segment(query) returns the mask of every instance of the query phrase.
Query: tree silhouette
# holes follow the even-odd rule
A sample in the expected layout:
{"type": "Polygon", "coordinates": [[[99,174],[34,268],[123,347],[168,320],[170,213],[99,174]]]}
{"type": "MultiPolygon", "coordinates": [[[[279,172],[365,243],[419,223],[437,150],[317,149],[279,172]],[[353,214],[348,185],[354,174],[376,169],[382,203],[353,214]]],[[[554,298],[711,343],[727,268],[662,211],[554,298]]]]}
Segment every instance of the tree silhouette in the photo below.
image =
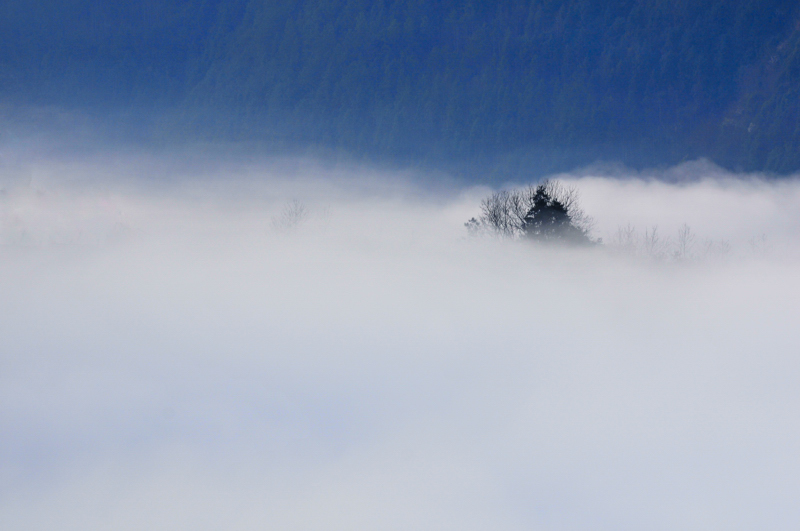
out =
{"type": "Polygon", "coordinates": [[[465,224],[470,234],[488,233],[502,238],[571,243],[577,244],[590,243],[589,233],[593,223],[578,204],[578,192],[576,188],[567,186],[556,180],[547,180],[536,186],[529,186],[522,189],[497,191],[481,202],[481,217],[471,219],[465,224]]]}
{"type": "Polygon", "coordinates": [[[524,217],[522,228],[523,237],[536,241],[547,242],[559,241],[571,243],[591,243],[586,230],[573,221],[567,204],[552,195],[552,189],[548,190],[550,182],[545,182],[536,188],[532,201],[532,205],[524,217]]]}

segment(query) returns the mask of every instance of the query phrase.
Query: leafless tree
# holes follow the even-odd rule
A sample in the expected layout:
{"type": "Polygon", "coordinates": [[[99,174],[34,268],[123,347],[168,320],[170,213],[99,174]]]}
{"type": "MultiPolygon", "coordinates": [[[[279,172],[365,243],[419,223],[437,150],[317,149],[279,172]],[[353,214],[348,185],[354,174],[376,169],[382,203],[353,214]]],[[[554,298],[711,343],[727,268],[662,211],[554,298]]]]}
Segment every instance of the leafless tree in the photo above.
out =
{"type": "Polygon", "coordinates": [[[721,240],[715,241],[707,238],[702,244],[701,257],[705,259],[716,259],[723,258],[729,255],[731,250],[731,244],[725,240],[721,240]]]}
{"type": "Polygon", "coordinates": [[[275,230],[282,232],[292,231],[304,223],[308,217],[308,211],[304,204],[296,200],[285,203],[279,214],[272,218],[272,225],[275,230]]]}
{"type": "Polygon", "coordinates": [[[645,228],[643,239],[643,250],[647,257],[658,259],[662,258],[667,254],[670,243],[668,239],[662,239],[658,231],[658,227],[654,225],[651,229],[645,228]]]}
{"type": "Polygon", "coordinates": [[[685,260],[691,257],[692,250],[696,240],[696,236],[689,226],[687,224],[683,224],[678,230],[678,234],[676,242],[676,246],[674,254],[676,259],[681,260],[685,260]]]}
{"type": "Polygon", "coordinates": [[[628,223],[627,225],[618,227],[617,231],[611,239],[611,245],[616,248],[624,252],[632,254],[635,253],[638,246],[638,236],[635,227],[628,223]]]}

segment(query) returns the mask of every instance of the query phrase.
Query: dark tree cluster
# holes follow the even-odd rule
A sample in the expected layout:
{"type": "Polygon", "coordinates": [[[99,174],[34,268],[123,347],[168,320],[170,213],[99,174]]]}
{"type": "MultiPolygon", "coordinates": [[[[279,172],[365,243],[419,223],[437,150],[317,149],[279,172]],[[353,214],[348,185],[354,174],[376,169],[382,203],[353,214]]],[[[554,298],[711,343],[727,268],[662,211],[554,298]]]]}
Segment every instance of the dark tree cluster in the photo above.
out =
{"type": "Polygon", "coordinates": [[[579,226],[573,219],[567,206],[561,201],[549,193],[546,185],[538,185],[533,200],[533,204],[524,218],[521,230],[524,237],[531,240],[543,242],[550,242],[559,241],[577,244],[589,243],[587,231],[579,226]]]}
{"type": "Polygon", "coordinates": [[[593,243],[589,235],[593,220],[579,206],[577,189],[566,185],[556,180],[546,180],[540,184],[520,189],[497,191],[482,201],[480,217],[470,219],[465,225],[472,235],[487,234],[510,239],[522,239],[539,242],[581,245],[593,243]]]}

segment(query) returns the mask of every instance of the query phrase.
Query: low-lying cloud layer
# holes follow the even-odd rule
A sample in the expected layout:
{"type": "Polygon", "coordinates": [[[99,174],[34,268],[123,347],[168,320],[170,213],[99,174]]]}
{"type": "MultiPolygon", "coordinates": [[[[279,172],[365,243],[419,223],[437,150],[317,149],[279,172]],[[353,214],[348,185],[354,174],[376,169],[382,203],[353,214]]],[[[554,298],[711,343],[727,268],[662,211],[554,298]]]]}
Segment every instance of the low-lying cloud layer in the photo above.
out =
{"type": "Polygon", "coordinates": [[[463,223],[476,213],[486,189],[422,189],[418,176],[323,168],[298,162],[205,165],[131,156],[72,162],[22,162],[7,168],[0,203],[0,432],[0,527],[7,529],[694,529],[795,529],[800,521],[800,396],[798,244],[800,240],[800,182],[728,175],[702,163],[669,170],[690,175],[676,185],[642,175],[562,176],[581,190],[583,203],[605,245],[586,249],[552,249],[467,236],[463,223]],[[643,232],[656,225],[667,240],[685,223],[696,235],[697,253],[684,261],[631,254],[611,245],[621,225],[643,232]],[[702,241],[727,241],[730,251],[701,261],[702,241]]]}

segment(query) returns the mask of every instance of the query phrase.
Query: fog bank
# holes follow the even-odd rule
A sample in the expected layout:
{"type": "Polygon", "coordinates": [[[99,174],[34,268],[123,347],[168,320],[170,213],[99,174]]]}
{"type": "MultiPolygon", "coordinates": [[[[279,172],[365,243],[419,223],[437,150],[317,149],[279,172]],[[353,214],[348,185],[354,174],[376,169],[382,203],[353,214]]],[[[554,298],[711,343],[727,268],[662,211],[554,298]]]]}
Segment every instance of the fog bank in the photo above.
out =
{"type": "Polygon", "coordinates": [[[796,529],[798,522],[800,418],[797,251],[800,240],[800,182],[729,174],[702,163],[671,169],[688,176],[675,185],[649,175],[563,175],[582,192],[582,205],[596,220],[594,235],[608,244],[587,249],[553,249],[467,236],[463,223],[476,213],[488,189],[421,185],[426,176],[316,165],[307,161],[196,162],[131,154],[71,160],[20,159],[4,167],[0,199],[0,432],[0,527],[7,529],[557,529],[796,529]],[[611,244],[619,227],[628,224],[642,230],[657,225],[667,239],[686,223],[698,238],[730,242],[730,251],[713,259],[657,260],[620,252],[611,244]]]}

